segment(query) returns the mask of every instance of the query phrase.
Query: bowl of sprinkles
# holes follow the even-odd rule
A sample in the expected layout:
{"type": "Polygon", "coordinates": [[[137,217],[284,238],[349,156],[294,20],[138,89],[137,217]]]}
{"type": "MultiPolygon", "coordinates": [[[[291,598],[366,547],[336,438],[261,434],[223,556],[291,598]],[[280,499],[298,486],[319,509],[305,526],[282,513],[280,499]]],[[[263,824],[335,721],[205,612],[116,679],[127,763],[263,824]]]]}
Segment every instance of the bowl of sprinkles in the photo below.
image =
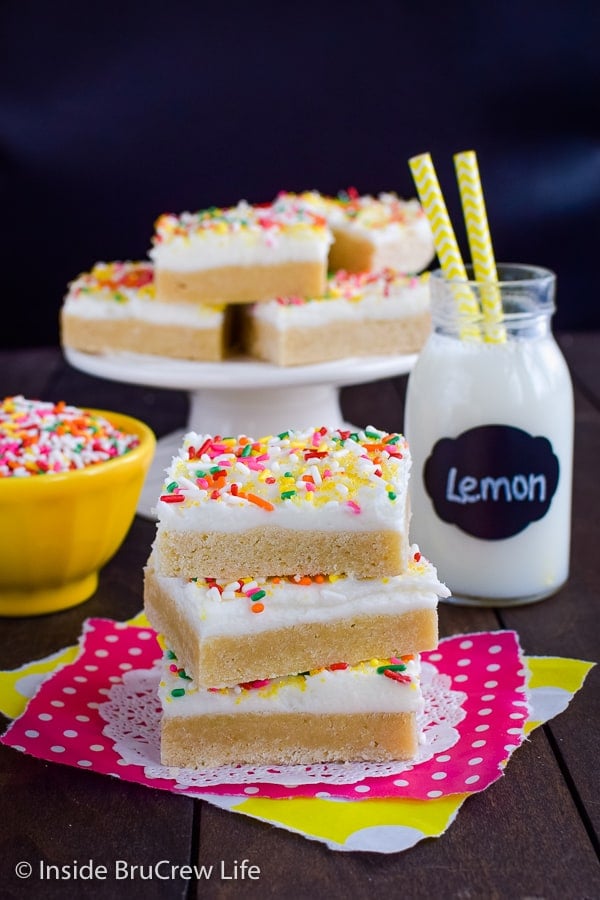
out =
{"type": "Polygon", "coordinates": [[[154,454],[155,438],[150,428],[140,421],[119,413],[78,408],[62,402],[48,402],[13,395],[0,402],[0,616],[27,616],[48,613],[71,607],[89,598],[96,589],[99,571],[118,549],[129,531],[146,475],[154,454]]]}

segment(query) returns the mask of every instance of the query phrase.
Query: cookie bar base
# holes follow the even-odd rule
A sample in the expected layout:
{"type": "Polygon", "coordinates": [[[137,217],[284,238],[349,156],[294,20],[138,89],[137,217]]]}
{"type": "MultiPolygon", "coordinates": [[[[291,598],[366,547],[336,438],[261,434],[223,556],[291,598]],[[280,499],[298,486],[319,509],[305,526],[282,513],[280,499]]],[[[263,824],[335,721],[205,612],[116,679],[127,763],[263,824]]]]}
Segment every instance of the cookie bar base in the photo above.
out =
{"type": "Polygon", "coordinates": [[[418,748],[418,736],[415,712],[336,714],[283,713],[269,714],[249,713],[229,715],[163,716],[161,728],[161,761],[163,765],[200,769],[229,765],[305,765],[322,762],[385,761],[414,758],[418,748]]]}
{"type": "Polygon", "coordinates": [[[400,319],[331,322],[326,328],[314,327],[279,329],[270,323],[249,315],[246,317],[244,343],[248,352],[253,356],[281,366],[303,365],[351,357],[416,353],[421,349],[431,330],[431,318],[428,312],[421,315],[400,319]]]}
{"type": "Polygon", "coordinates": [[[187,359],[195,361],[220,361],[225,357],[228,331],[228,326],[213,328],[194,328],[189,326],[167,325],[143,322],[132,318],[116,321],[90,319],[64,314],[61,318],[61,342],[63,346],[84,352],[97,354],[127,352],[148,354],[177,359],[187,359]]]}
{"type": "Polygon", "coordinates": [[[347,532],[296,530],[271,527],[259,527],[240,532],[227,533],[161,530],[160,525],[154,547],[156,569],[163,575],[170,577],[194,578],[200,576],[232,581],[250,572],[257,576],[333,573],[349,574],[359,578],[379,577],[401,574],[407,569],[409,544],[405,533],[390,531],[347,532]]]}
{"type": "Polygon", "coordinates": [[[304,616],[298,624],[246,635],[215,635],[202,639],[201,623],[193,609],[182,615],[168,591],[162,589],[152,570],[145,571],[144,596],[144,610],[154,629],[165,636],[167,645],[173,649],[180,663],[200,688],[218,687],[276,677],[331,665],[342,660],[352,665],[374,656],[379,657],[401,656],[436,648],[438,639],[437,614],[436,608],[422,608],[395,614],[342,616],[329,622],[311,621],[304,616]]]}
{"type": "Polygon", "coordinates": [[[268,266],[225,266],[193,271],[174,271],[157,267],[155,271],[156,297],[162,302],[225,303],[233,304],[265,301],[277,296],[320,296],[325,292],[326,268],[325,263],[312,261],[300,262],[296,261],[268,266]]]}

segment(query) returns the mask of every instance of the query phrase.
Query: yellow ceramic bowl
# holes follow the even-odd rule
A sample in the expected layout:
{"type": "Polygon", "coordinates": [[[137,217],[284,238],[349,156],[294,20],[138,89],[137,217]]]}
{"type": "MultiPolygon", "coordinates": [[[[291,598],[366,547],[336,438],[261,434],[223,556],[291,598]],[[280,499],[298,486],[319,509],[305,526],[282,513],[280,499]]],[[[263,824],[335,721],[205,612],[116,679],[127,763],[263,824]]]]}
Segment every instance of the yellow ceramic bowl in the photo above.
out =
{"type": "Polygon", "coordinates": [[[124,455],[79,470],[49,475],[36,475],[26,478],[0,478],[0,616],[27,616],[53,612],[76,605],[89,598],[96,590],[99,571],[117,551],[130,528],[145,478],[154,454],[155,438],[150,428],[140,421],[125,415],[101,410],[89,410],[104,417],[117,429],[139,436],[140,444],[124,455]]]}

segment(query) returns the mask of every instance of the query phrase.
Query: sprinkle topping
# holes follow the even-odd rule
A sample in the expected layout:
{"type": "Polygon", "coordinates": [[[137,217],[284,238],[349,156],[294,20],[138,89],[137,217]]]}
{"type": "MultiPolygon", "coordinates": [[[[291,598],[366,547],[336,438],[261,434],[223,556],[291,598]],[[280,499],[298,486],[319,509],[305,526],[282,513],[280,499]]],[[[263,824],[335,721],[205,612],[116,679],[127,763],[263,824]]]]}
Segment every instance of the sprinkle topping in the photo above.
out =
{"type": "Polygon", "coordinates": [[[327,224],[324,217],[300,201],[281,201],[277,199],[274,203],[265,205],[252,205],[242,201],[233,207],[223,208],[213,206],[195,213],[185,212],[179,215],[165,213],[158,218],[155,225],[154,245],[167,242],[178,238],[188,240],[192,237],[201,238],[210,235],[226,235],[239,234],[268,236],[274,238],[281,234],[310,235],[316,232],[327,233],[327,224]]]}
{"type": "Polygon", "coordinates": [[[407,201],[400,198],[394,192],[380,193],[376,198],[369,195],[360,196],[353,188],[338,193],[337,201],[349,222],[361,227],[372,229],[379,229],[394,225],[408,225],[412,221],[425,215],[422,208],[416,200],[407,201]]]}
{"type": "Polygon", "coordinates": [[[154,274],[153,265],[148,262],[119,262],[99,262],[94,265],[91,271],[80,274],[69,286],[69,296],[75,299],[85,296],[99,297],[118,303],[127,303],[133,295],[150,299],[155,297],[154,274]]]}
{"type": "MultiPolygon", "coordinates": [[[[293,675],[270,679],[264,679],[243,683],[232,687],[208,688],[208,693],[235,694],[241,697],[248,692],[261,691],[264,697],[274,696],[282,688],[293,685],[302,691],[305,687],[305,680],[326,672],[334,675],[340,671],[362,676],[382,675],[400,684],[407,685],[416,690],[416,680],[408,665],[416,659],[415,655],[411,654],[400,657],[393,657],[385,659],[375,658],[352,665],[342,661],[293,675]]],[[[171,688],[169,694],[172,699],[182,698],[187,694],[197,693],[198,689],[182,667],[177,666],[175,655],[170,650],[165,652],[166,659],[176,661],[167,666],[172,677],[184,680],[171,688]]]]}
{"type": "Polygon", "coordinates": [[[368,271],[357,273],[349,273],[343,270],[339,270],[328,278],[324,294],[319,297],[304,298],[296,296],[276,298],[275,302],[284,307],[305,305],[343,299],[350,303],[359,303],[369,297],[376,297],[380,299],[398,299],[394,292],[407,288],[414,288],[427,280],[428,274],[420,276],[404,275],[391,268],[387,268],[376,272],[368,271]]]}
{"type": "Polygon", "coordinates": [[[340,191],[336,197],[322,195],[316,191],[308,191],[298,194],[282,192],[278,196],[279,203],[302,204],[309,210],[313,210],[327,219],[333,227],[344,226],[354,226],[362,228],[379,230],[390,227],[408,226],[416,220],[424,217],[424,212],[420,204],[416,199],[406,200],[399,198],[397,194],[392,192],[384,192],[375,197],[371,195],[360,195],[356,188],[351,187],[346,190],[340,191]]]}
{"type": "Polygon", "coordinates": [[[404,474],[403,459],[408,453],[405,437],[371,428],[355,432],[322,427],[303,431],[289,431],[255,440],[247,436],[229,437],[199,435],[192,432],[185,436],[182,448],[169,469],[159,503],[176,504],[180,509],[211,503],[225,504],[233,511],[253,506],[267,514],[285,506],[317,508],[332,504],[340,506],[351,516],[360,516],[372,492],[387,505],[396,503],[404,474]]]}
{"type": "Polygon", "coordinates": [[[339,580],[341,576],[331,575],[296,575],[287,576],[253,577],[244,577],[225,584],[219,582],[213,578],[193,577],[189,582],[195,584],[199,590],[206,592],[206,596],[217,603],[233,601],[247,600],[251,611],[256,614],[268,611],[269,601],[282,583],[290,584],[299,587],[306,587],[312,585],[323,585],[332,584],[339,580]]]}
{"type": "Polygon", "coordinates": [[[113,427],[107,419],[76,407],[67,405],[62,401],[55,403],[27,399],[19,395],[5,398],[0,407],[0,477],[22,477],[60,473],[80,469],[103,462],[126,453],[139,444],[139,438],[135,435],[126,434],[113,427]]]}

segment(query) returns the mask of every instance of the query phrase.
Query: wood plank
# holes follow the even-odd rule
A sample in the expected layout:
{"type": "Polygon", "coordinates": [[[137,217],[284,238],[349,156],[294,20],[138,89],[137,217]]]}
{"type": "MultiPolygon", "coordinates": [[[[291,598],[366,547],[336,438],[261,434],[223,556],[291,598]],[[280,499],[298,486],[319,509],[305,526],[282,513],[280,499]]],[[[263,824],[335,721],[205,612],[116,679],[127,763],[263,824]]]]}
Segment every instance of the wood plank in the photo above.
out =
{"type": "Polygon", "coordinates": [[[0,818],[0,892],[3,898],[42,897],[47,900],[75,897],[79,900],[113,900],[162,898],[168,900],[185,897],[189,883],[176,879],[166,881],[136,877],[117,879],[116,860],[126,860],[128,873],[131,865],[151,867],[164,858],[175,864],[187,864],[191,854],[193,800],[85,771],[49,764],[0,745],[0,788],[3,794],[5,815],[0,818]],[[73,867],[74,861],[83,864],[90,861],[107,867],[107,879],[58,881],[54,878],[40,879],[40,864],[73,867]],[[15,874],[15,865],[21,861],[30,862],[35,869],[30,879],[20,881],[15,874]]]}
{"type": "MultiPolygon", "coordinates": [[[[519,633],[525,652],[535,655],[554,655],[600,662],[600,615],[597,607],[598,589],[598,510],[600,506],[600,480],[598,476],[598,461],[600,457],[600,413],[576,390],[576,435],[574,459],[575,474],[573,496],[571,571],[567,585],[556,595],[530,607],[502,611],[500,617],[506,627],[513,628],[519,633]]],[[[591,672],[581,693],[566,711],[548,726],[572,779],[596,836],[600,836],[600,794],[598,790],[597,763],[598,740],[592,729],[592,723],[600,721],[600,667],[591,672]]]]}

